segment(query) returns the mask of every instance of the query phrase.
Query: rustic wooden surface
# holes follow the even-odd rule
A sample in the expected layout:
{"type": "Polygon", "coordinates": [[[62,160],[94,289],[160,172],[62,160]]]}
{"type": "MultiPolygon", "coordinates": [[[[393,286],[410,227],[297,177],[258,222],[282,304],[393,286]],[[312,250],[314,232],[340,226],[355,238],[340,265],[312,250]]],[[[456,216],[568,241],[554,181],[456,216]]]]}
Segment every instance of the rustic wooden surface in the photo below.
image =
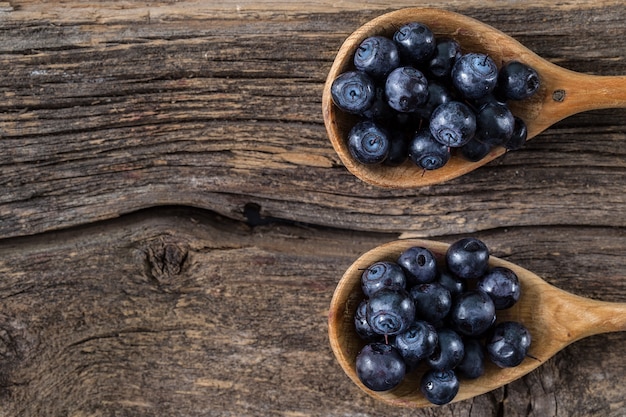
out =
{"type": "MultiPolygon", "coordinates": [[[[413,190],[384,190],[364,184],[344,170],[326,137],[321,114],[321,90],[334,54],[350,31],[392,7],[383,1],[174,1],[156,3],[16,0],[0,4],[0,416],[495,416],[626,416],[625,333],[598,335],[573,344],[522,380],[472,400],[428,410],[386,409],[355,387],[341,371],[328,347],[326,314],[335,283],[354,258],[377,245],[398,238],[416,236],[448,241],[470,234],[484,239],[495,254],[533,271],[555,285],[582,296],[626,302],[626,109],[597,110],[568,118],[531,141],[525,149],[510,153],[473,173],[442,185],[413,190]]],[[[575,71],[609,75],[626,74],[626,8],[621,1],[522,2],[470,0],[420,3],[462,12],[501,29],[551,61],[575,71]]],[[[416,2],[394,1],[394,10],[416,2]]]]}

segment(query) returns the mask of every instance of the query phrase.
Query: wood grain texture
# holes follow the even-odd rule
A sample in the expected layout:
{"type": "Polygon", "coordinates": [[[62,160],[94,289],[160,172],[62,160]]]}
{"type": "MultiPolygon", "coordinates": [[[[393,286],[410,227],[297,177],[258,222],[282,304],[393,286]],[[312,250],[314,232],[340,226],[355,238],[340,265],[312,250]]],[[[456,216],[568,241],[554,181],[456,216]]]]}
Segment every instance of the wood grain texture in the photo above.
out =
{"type": "MultiPolygon", "coordinates": [[[[486,239],[495,255],[519,264],[568,292],[609,301],[626,302],[626,167],[624,110],[597,110],[568,118],[532,140],[525,149],[510,153],[467,176],[439,186],[412,190],[387,190],[369,186],[347,173],[326,137],[321,110],[321,91],[336,50],[355,28],[392,7],[383,1],[170,1],[158,3],[18,0],[0,3],[0,351],[0,416],[382,416],[390,412],[354,387],[337,364],[328,345],[326,315],[335,284],[348,266],[363,252],[398,237],[427,237],[448,242],[467,234],[486,239]]],[[[624,416],[624,334],[616,333],[577,341],[522,380],[473,400],[423,412],[393,411],[397,416],[624,416]]],[[[585,74],[625,75],[626,7],[619,1],[522,2],[469,0],[422,3],[466,13],[503,31],[554,63],[585,74]]],[[[415,6],[414,2],[398,1],[393,8],[415,6]]]]}

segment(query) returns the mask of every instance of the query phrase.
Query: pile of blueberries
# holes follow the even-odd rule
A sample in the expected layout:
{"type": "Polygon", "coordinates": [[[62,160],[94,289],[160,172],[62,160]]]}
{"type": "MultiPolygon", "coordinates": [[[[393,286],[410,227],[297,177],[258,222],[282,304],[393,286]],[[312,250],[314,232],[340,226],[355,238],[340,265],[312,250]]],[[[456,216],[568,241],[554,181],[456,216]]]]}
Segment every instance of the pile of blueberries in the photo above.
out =
{"type": "Polygon", "coordinates": [[[512,307],[519,299],[521,294],[518,276],[509,268],[488,266],[489,250],[483,241],[472,237],[461,239],[450,245],[445,255],[445,265],[438,264],[433,253],[427,248],[415,246],[403,251],[395,262],[385,261],[375,262],[363,271],[361,278],[361,287],[365,296],[356,310],[354,321],[357,334],[367,343],[360,351],[356,359],[357,376],[367,388],[376,391],[390,390],[399,384],[408,372],[415,372],[419,364],[426,364],[427,371],[422,375],[419,388],[428,401],[439,406],[453,400],[459,389],[459,378],[476,379],[484,373],[485,357],[501,368],[517,366],[526,358],[531,342],[531,335],[522,323],[514,321],[496,321],[496,311],[512,307]]]}
{"type": "Polygon", "coordinates": [[[493,59],[486,54],[462,51],[458,42],[452,38],[436,37],[426,24],[411,22],[400,27],[394,34],[392,39],[384,36],[371,36],[361,42],[354,55],[354,68],[339,75],[331,84],[331,94],[334,104],[342,111],[358,116],[358,120],[349,133],[347,140],[349,151],[356,160],[364,164],[384,164],[396,167],[408,159],[424,170],[432,170],[444,166],[451,157],[452,149],[457,149],[461,156],[470,161],[478,161],[487,155],[494,146],[502,146],[509,150],[519,149],[526,143],[527,133],[525,122],[512,114],[507,104],[508,100],[523,100],[533,95],[540,86],[540,78],[534,69],[518,61],[506,62],[499,70],[493,59]]]}

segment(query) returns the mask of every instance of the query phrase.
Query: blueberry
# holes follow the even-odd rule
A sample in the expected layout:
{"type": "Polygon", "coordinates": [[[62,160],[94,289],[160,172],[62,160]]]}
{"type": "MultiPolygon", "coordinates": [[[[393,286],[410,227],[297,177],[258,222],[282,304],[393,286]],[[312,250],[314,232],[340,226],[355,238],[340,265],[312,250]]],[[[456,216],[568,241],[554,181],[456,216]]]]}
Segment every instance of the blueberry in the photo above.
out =
{"type": "Polygon", "coordinates": [[[395,129],[391,131],[391,139],[389,152],[387,157],[383,163],[388,166],[394,167],[398,166],[402,164],[407,160],[408,156],[408,141],[405,134],[403,130],[395,129]]]}
{"type": "Polygon", "coordinates": [[[428,70],[433,76],[440,79],[444,78],[446,79],[450,77],[452,68],[457,59],[462,56],[460,45],[457,41],[447,38],[441,38],[436,40],[436,45],[434,55],[428,63],[428,70]]]}
{"type": "Polygon", "coordinates": [[[450,328],[445,327],[438,329],[438,342],[434,352],[426,360],[430,367],[437,370],[448,370],[453,369],[462,361],[464,354],[464,345],[461,336],[450,328]]]}
{"type": "Polygon", "coordinates": [[[420,389],[427,400],[436,405],[443,405],[452,401],[458,392],[460,384],[455,372],[451,370],[446,371],[428,370],[422,377],[420,383],[420,389]]]}
{"type": "Polygon", "coordinates": [[[415,303],[416,311],[416,317],[431,323],[436,323],[440,322],[447,316],[450,311],[452,303],[452,297],[449,291],[442,285],[436,281],[431,283],[419,284],[412,287],[409,292],[415,303]]]}
{"type": "Polygon", "coordinates": [[[350,131],[348,137],[348,149],[352,156],[358,161],[363,164],[377,164],[383,162],[386,158],[388,154],[390,146],[390,140],[388,131],[377,123],[367,120],[363,120],[354,125],[350,131]]]}
{"type": "Polygon", "coordinates": [[[476,115],[476,139],[491,146],[497,146],[509,141],[514,131],[515,120],[513,115],[506,105],[495,102],[491,102],[486,104],[480,109],[476,115]]]}
{"type": "Polygon", "coordinates": [[[478,239],[469,237],[461,239],[451,244],[446,252],[446,263],[448,270],[458,277],[466,279],[471,279],[478,278],[484,274],[487,270],[489,265],[489,251],[485,243],[478,239]]]}
{"type": "Polygon", "coordinates": [[[426,103],[428,96],[428,83],[427,79],[422,72],[412,67],[406,66],[394,69],[387,77],[385,83],[385,93],[389,106],[395,110],[401,112],[415,112],[422,104],[426,103]]]}
{"type": "Polygon", "coordinates": [[[480,141],[475,137],[459,148],[461,156],[469,161],[473,162],[477,162],[481,160],[489,154],[493,147],[490,144],[480,141]]]}
{"type": "Polygon", "coordinates": [[[441,270],[437,279],[437,283],[438,282],[449,291],[452,297],[460,294],[466,291],[467,287],[467,281],[459,278],[450,273],[446,270],[441,270]]]}
{"type": "Polygon", "coordinates": [[[374,101],[376,93],[374,81],[365,73],[361,71],[349,71],[341,74],[334,80],[331,86],[331,96],[333,101],[338,108],[346,112],[354,114],[359,114],[365,111],[371,106],[374,101]]]}
{"type": "Polygon", "coordinates": [[[416,320],[407,330],[407,331],[396,336],[393,341],[393,346],[396,347],[404,359],[408,369],[411,370],[415,368],[419,362],[432,354],[437,346],[438,340],[437,330],[429,323],[421,320],[416,320]]]}
{"type": "Polygon", "coordinates": [[[527,138],[527,128],[525,123],[520,117],[514,116],[515,121],[514,126],[513,133],[510,139],[503,144],[504,147],[509,150],[516,150],[521,148],[525,145],[527,138]]]}
{"type": "Polygon", "coordinates": [[[363,384],[368,388],[374,391],[385,391],[395,387],[401,382],[405,375],[406,371],[406,367],[401,355],[393,346],[382,343],[372,343],[363,347],[357,356],[356,361],[356,369],[358,377],[363,384]]]}
{"type": "Polygon", "coordinates": [[[363,118],[381,122],[381,123],[393,117],[394,112],[388,104],[385,95],[383,87],[375,87],[375,96],[373,101],[370,106],[359,114],[363,118]]]}
{"type": "Polygon", "coordinates": [[[417,64],[425,62],[431,57],[435,50],[436,44],[436,40],[434,35],[430,28],[423,24],[416,22],[410,22],[400,27],[393,35],[393,40],[397,45],[402,59],[411,64],[417,64]]]}
{"type": "Polygon", "coordinates": [[[467,53],[457,59],[452,69],[451,76],[452,82],[455,87],[465,98],[472,99],[476,99],[486,95],[493,91],[496,86],[498,78],[498,69],[494,61],[487,55],[479,53],[467,53]]]}
{"type": "Polygon", "coordinates": [[[379,340],[382,336],[373,331],[366,318],[367,300],[362,300],[357,309],[355,313],[354,321],[355,325],[355,329],[359,337],[364,340],[368,341],[372,341],[379,340]]]}
{"type": "Polygon", "coordinates": [[[418,246],[414,246],[407,249],[401,253],[397,261],[398,264],[405,270],[407,277],[407,289],[418,283],[426,283],[434,281],[436,279],[438,270],[434,254],[427,248],[418,246]]]}
{"type": "Polygon", "coordinates": [[[528,350],[531,344],[531,335],[522,323],[511,321],[505,321],[496,325],[490,338],[486,344],[486,348],[487,354],[491,361],[501,368],[514,367],[520,364],[527,355],[528,350]]]}
{"type": "Polygon", "coordinates": [[[490,270],[482,277],[478,280],[477,288],[490,296],[494,303],[496,310],[500,310],[509,308],[515,304],[519,299],[521,294],[521,289],[518,277],[513,271],[505,267],[495,267],[490,270]]]}
{"type": "Polygon", "coordinates": [[[525,99],[533,95],[538,89],[540,85],[540,79],[538,73],[534,69],[527,65],[517,61],[512,61],[507,63],[500,69],[498,77],[498,88],[502,89],[507,98],[515,100],[520,100],[525,99]]]}
{"type": "Polygon", "coordinates": [[[451,156],[449,147],[435,140],[429,130],[422,129],[417,131],[408,144],[408,158],[416,165],[425,170],[433,170],[443,167],[449,160],[451,156]]]}
{"type": "Polygon", "coordinates": [[[466,338],[464,341],[464,348],[465,354],[463,359],[455,369],[458,374],[463,377],[469,379],[475,379],[483,375],[484,371],[484,360],[485,356],[483,346],[477,339],[471,338],[466,338]]]}
{"type": "Polygon", "coordinates": [[[482,291],[476,290],[470,290],[460,295],[455,299],[450,312],[450,320],[455,330],[467,336],[479,336],[483,334],[492,326],[496,319],[496,312],[494,303],[490,296],[482,291]]]}
{"type": "Polygon", "coordinates": [[[367,73],[374,78],[378,79],[383,78],[389,74],[394,69],[400,65],[400,59],[397,47],[393,40],[383,36],[374,36],[364,39],[357,49],[353,60],[356,69],[363,71],[367,73]]]}
{"type": "Polygon", "coordinates": [[[440,82],[429,80],[428,83],[428,99],[424,104],[417,109],[417,114],[424,119],[430,119],[435,108],[442,104],[450,102],[455,100],[455,96],[450,89],[440,82]]]}
{"type": "Polygon", "coordinates": [[[374,293],[370,298],[367,305],[366,316],[368,322],[374,332],[383,335],[394,335],[404,332],[411,325],[415,318],[415,306],[413,301],[408,292],[404,290],[388,289],[381,289],[374,293]]]}
{"type": "Polygon", "coordinates": [[[406,280],[405,275],[401,267],[397,263],[383,261],[379,261],[369,266],[361,275],[361,287],[366,297],[370,297],[377,291],[384,288],[395,289],[404,289],[406,286],[406,280]]]}
{"type": "Polygon", "coordinates": [[[455,147],[461,146],[468,142],[474,135],[476,130],[476,118],[474,112],[466,104],[456,101],[452,101],[440,105],[434,110],[430,119],[430,129],[431,133],[435,139],[446,146],[455,147]]]}

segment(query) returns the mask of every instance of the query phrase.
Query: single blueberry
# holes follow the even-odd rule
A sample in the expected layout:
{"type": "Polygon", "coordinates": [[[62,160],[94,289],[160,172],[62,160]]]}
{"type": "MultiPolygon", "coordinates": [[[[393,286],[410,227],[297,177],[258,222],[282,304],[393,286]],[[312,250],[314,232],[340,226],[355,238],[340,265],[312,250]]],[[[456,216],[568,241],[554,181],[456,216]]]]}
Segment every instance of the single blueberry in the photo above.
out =
{"type": "Polygon", "coordinates": [[[434,139],[429,130],[422,129],[417,131],[408,144],[408,158],[416,165],[425,170],[433,170],[443,167],[449,160],[451,156],[450,149],[447,145],[442,144],[434,139]]]}
{"type": "Polygon", "coordinates": [[[471,279],[478,278],[484,274],[487,270],[489,265],[489,251],[485,243],[476,238],[469,237],[458,240],[451,244],[446,252],[446,263],[448,270],[458,277],[465,279],[471,279]]]}
{"type": "Polygon", "coordinates": [[[510,139],[502,145],[507,149],[510,150],[517,150],[521,148],[525,145],[527,138],[527,128],[525,123],[520,117],[514,116],[515,121],[513,133],[510,139]]]}
{"type": "Polygon", "coordinates": [[[473,162],[477,162],[481,160],[488,155],[493,147],[490,144],[480,141],[475,137],[459,148],[461,156],[469,161],[473,162]]]}
{"type": "Polygon", "coordinates": [[[378,122],[382,123],[392,118],[395,113],[388,104],[385,95],[383,87],[375,87],[375,96],[373,101],[370,106],[359,114],[361,116],[366,119],[369,119],[378,122]]]}
{"type": "Polygon", "coordinates": [[[484,276],[480,278],[477,284],[477,288],[490,296],[494,303],[496,310],[506,309],[512,307],[519,299],[521,295],[521,289],[518,277],[511,269],[504,267],[494,267],[487,272],[484,276]]]}
{"type": "Polygon", "coordinates": [[[415,306],[413,301],[407,291],[394,289],[382,289],[377,291],[370,297],[367,305],[366,316],[368,322],[373,331],[382,335],[395,335],[404,332],[411,325],[415,318],[415,306]]]}
{"type": "Polygon", "coordinates": [[[540,83],[540,79],[538,73],[532,67],[517,61],[512,61],[507,63],[500,69],[498,77],[498,88],[503,91],[507,98],[515,100],[521,100],[531,97],[539,89],[540,83]]]}
{"type": "Polygon", "coordinates": [[[487,354],[491,361],[501,368],[514,367],[520,364],[526,358],[531,342],[531,336],[527,329],[523,324],[513,321],[506,321],[497,324],[493,330],[493,334],[491,335],[486,344],[486,348],[487,354]]]}
{"type": "Polygon", "coordinates": [[[377,291],[384,288],[395,289],[406,289],[406,279],[402,268],[394,262],[380,261],[369,266],[361,275],[361,287],[366,297],[370,297],[377,291]]]}
{"type": "Polygon", "coordinates": [[[354,58],[354,64],[356,69],[366,72],[371,76],[376,79],[384,78],[394,69],[400,65],[400,59],[397,47],[394,41],[384,36],[372,36],[363,40],[356,50],[354,58]]]}
{"type": "Polygon", "coordinates": [[[486,95],[495,89],[498,78],[498,69],[494,61],[487,55],[479,53],[467,53],[458,58],[454,64],[451,73],[452,83],[462,96],[468,99],[476,99],[486,95]]]}
{"type": "Polygon", "coordinates": [[[398,350],[404,359],[408,369],[413,371],[419,362],[432,354],[437,346],[438,340],[437,330],[429,323],[421,320],[416,320],[405,332],[397,335],[393,340],[393,344],[398,350]]]}
{"type": "Polygon", "coordinates": [[[442,104],[450,102],[455,100],[455,96],[451,90],[445,85],[437,81],[429,80],[428,85],[428,98],[426,102],[418,108],[416,112],[421,118],[429,120],[435,108],[442,104]]]}
{"type": "Polygon", "coordinates": [[[476,117],[473,111],[466,104],[456,101],[452,101],[440,105],[432,113],[429,126],[432,136],[439,142],[447,146],[454,147],[459,147],[465,144],[474,136],[476,129],[476,117]]]}
{"type": "Polygon", "coordinates": [[[459,278],[450,273],[446,270],[440,270],[437,280],[441,285],[449,291],[452,297],[454,297],[466,291],[467,287],[467,281],[459,278]]]}
{"type": "Polygon", "coordinates": [[[413,64],[417,64],[425,62],[431,57],[435,50],[436,44],[436,40],[434,35],[430,28],[425,25],[418,22],[410,22],[400,27],[393,35],[393,40],[398,47],[401,58],[406,62],[413,64]]]}
{"type": "Polygon", "coordinates": [[[408,156],[408,141],[403,129],[392,129],[390,132],[391,136],[390,149],[387,157],[383,163],[388,166],[394,167],[398,166],[402,164],[407,160],[408,156]]]}
{"type": "Polygon", "coordinates": [[[455,40],[447,38],[440,38],[436,40],[436,45],[433,57],[431,59],[428,63],[428,71],[435,77],[441,79],[447,79],[450,77],[452,68],[457,59],[459,59],[462,55],[460,44],[455,40]]]}
{"type": "Polygon", "coordinates": [[[452,401],[458,392],[460,384],[455,372],[451,370],[446,371],[428,370],[422,377],[420,383],[420,390],[426,398],[427,400],[436,405],[443,405],[452,401]]]}
{"type": "Polygon", "coordinates": [[[496,311],[494,303],[490,296],[479,290],[470,290],[456,297],[452,306],[450,313],[450,320],[454,329],[461,334],[468,336],[479,336],[485,333],[492,326],[496,319],[496,311]]]}
{"type": "Polygon", "coordinates": [[[440,371],[454,369],[462,360],[464,356],[464,345],[461,336],[450,328],[444,327],[438,330],[438,343],[433,353],[426,360],[429,366],[433,369],[440,371]]]}
{"type": "Polygon", "coordinates": [[[405,66],[394,69],[387,77],[385,83],[385,93],[389,106],[397,111],[406,113],[411,112],[415,112],[422,104],[426,103],[428,96],[428,83],[427,79],[422,72],[413,67],[405,66]]]}
{"type": "Polygon", "coordinates": [[[419,283],[427,283],[435,280],[438,272],[437,268],[436,259],[433,253],[428,248],[417,246],[413,246],[403,251],[398,258],[397,263],[405,270],[407,279],[407,289],[419,283]]]}
{"type": "Polygon", "coordinates": [[[495,102],[491,102],[486,104],[480,109],[476,115],[476,139],[491,146],[496,146],[501,145],[509,141],[514,131],[515,120],[513,115],[506,105],[495,102]]]}
{"type": "Polygon", "coordinates": [[[366,318],[367,300],[362,300],[356,310],[354,319],[356,334],[362,339],[366,341],[373,341],[380,340],[381,335],[373,331],[366,318]]]}
{"type": "Polygon", "coordinates": [[[458,374],[463,377],[469,379],[476,379],[484,374],[484,360],[485,356],[484,349],[479,340],[472,338],[464,338],[464,348],[465,354],[463,359],[455,369],[458,374]]]}
{"type": "Polygon", "coordinates": [[[449,291],[442,285],[436,281],[430,283],[418,284],[412,287],[409,292],[415,303],[416,309],[416,317],[431,323],[439,323],[447,316],[450,311],[452,303],[452,297],[449,291]]]}
{"type": "Polygon", "coordinates": [[[399,352],[393,346],[382,343],[372,343],[363,347],[356,357],[356,371],[359,379],[366,387],[374,391],[385,391],[395,387],[401,382],[406,373],[406,366],[399,352]]]}
{"type": "Polygon", "coordinates": [[[364,120],[355,124],[348,134],[348,149],[352,156],[358,161],[363,164],[377,164],[383,162],[386,158],[388,154],[390,146],[390,140],[388,131],[377,123],[368,120],[364,120]]]}
{"type": "Polygon", "coordinates": [[[365,73],[361,71],[348,71],[339,75],[333,82],[331,86],[331,96],[334,103],[339,109],[352,114],[359,114],[365,111],[371,106],[374,101],[376,94],[374,81],[365,73]]]}

